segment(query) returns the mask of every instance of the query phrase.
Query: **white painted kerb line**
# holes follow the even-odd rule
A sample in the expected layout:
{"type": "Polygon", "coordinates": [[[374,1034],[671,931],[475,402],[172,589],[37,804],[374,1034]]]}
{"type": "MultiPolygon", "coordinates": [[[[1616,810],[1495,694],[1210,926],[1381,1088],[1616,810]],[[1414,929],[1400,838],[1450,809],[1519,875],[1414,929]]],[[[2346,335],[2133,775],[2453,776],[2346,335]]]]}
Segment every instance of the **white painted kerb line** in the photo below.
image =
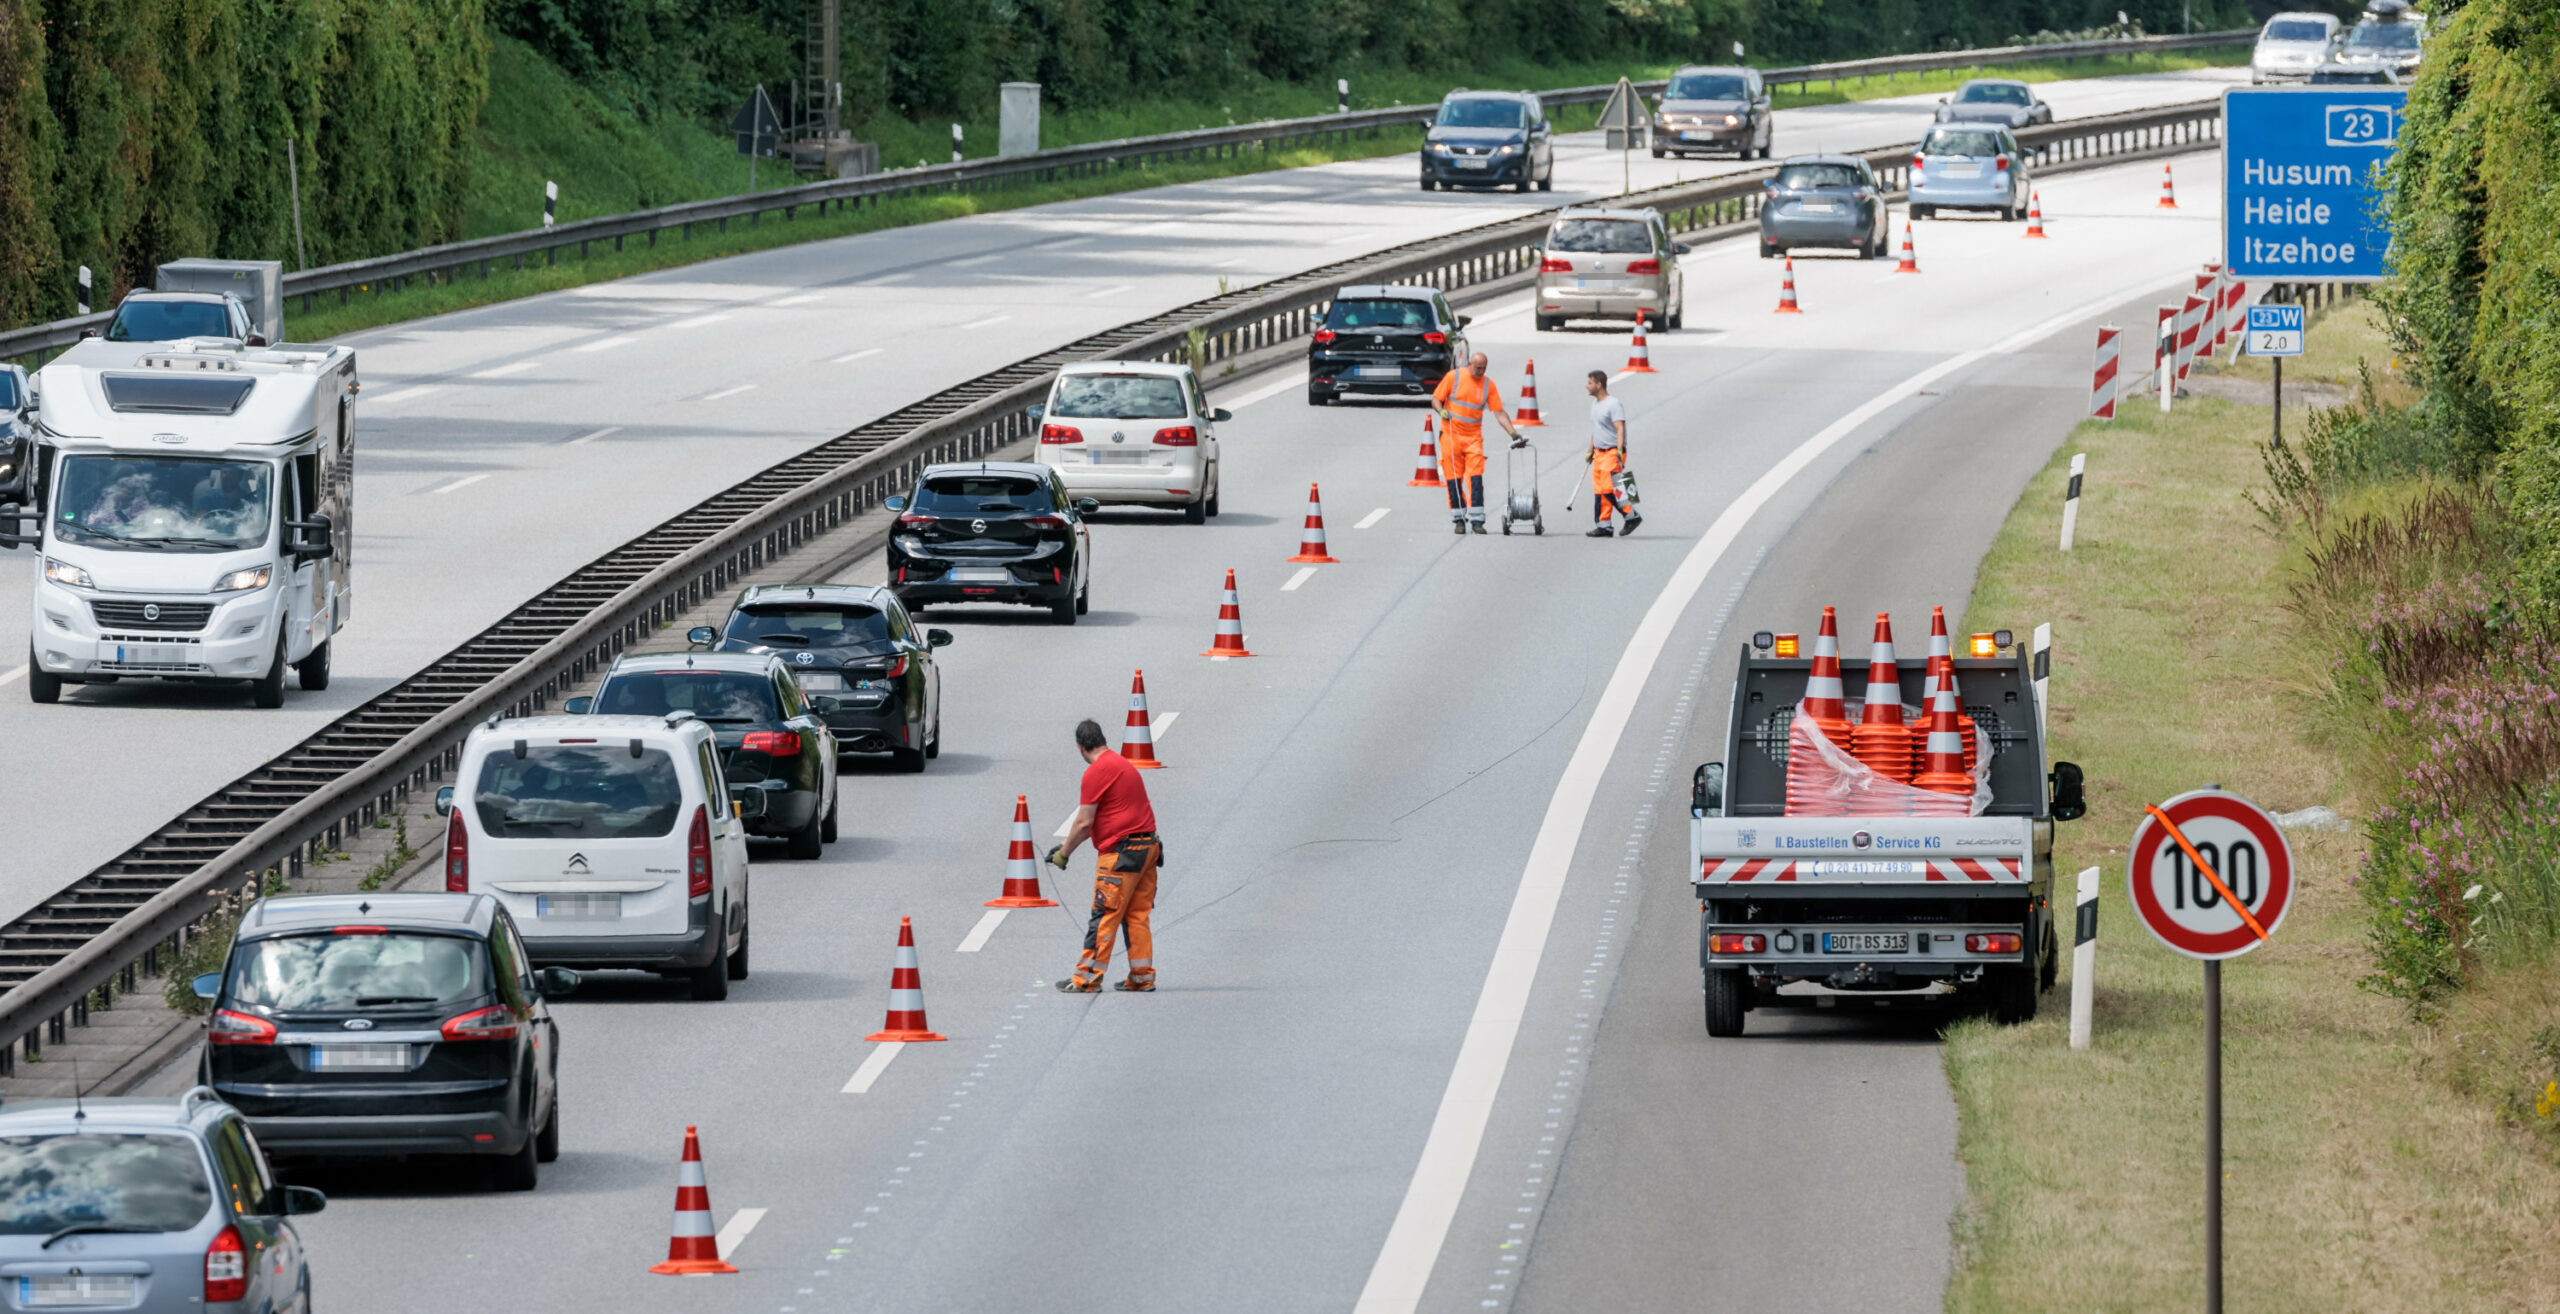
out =
{"type": "Polygon", "coordinates": [[[863,1094],[868,1092],[873,1084],[905,1046],[905,1042],[897,1041],[879,1042],[853,1074],[840,1093],[851,1094],[863,1094]]]}
{"type": "Polygon", "coordinates": [[[957,946],[956,952],[971,953],[980,951],[991,936],[1004,920],[1009,909],[997,908],[986,910],[979,921],[957,946]]]}
{"type": "Polygon", "coordinates": [[[1354,1314],[1409,1314],[1418,1307],[1463,1195],[1515,1040],[1571,862],[1599,785],[1662,650],[1706,579],[1754,515],[1812,463],[1877,416],[1944,377],[1992,355],[2016,349],[2162,284],[2147,279],[1985,347],[1950,357],[1886,389],[1803,442],[1736,498],[1691,549],[1647,611],[1625,649],[1550,799],[1449,1081],[1407,1190],[1357,1304],[1354,1314]]]}
{"type": "Polygon", "coordinates": [[[717,1256],[724,1260],[729,1259],[736,1248],[759,1223],[768,1211],[764,1208],[741,1208],[720,1228],[715,1238],[717,1256]]]}

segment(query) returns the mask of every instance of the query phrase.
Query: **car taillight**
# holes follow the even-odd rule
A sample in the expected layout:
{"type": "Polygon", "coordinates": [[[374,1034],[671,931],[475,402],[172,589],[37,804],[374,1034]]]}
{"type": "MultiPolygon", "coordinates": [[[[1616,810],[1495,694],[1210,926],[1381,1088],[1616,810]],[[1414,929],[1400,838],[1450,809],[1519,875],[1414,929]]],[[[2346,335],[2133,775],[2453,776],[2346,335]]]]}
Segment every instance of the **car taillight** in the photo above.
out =
{"type": "Polygon", "coordinates": [[[899,522],[902,526],[915,527],[919,528],[929,526],[936,522],[936,518],[930,515],[913,512],[908,512],[900,515],[899,522]]]}
{"type": "Polygon", "coordinates": [[[1976,933],[1965,936],[1966,951],[1970,953],[1987,954],[2013,954],[2021,951],[2023,937],[2016,933],[1976,933]]]}
{"type": "Polygon", "coordinates": [[[1336,332],[1328,328],[1316,330],[1311,338],[1316,345],[1325,345],[1334,342],[1337,337],[1336,332]]]}
{"type": "Polygon", "coordinates": [[[1067,523],[1062,517],[1054,515],[1036,515],[1025,518],[1021,523],[1030,527],[1045,529],[1064,527],[1067,523]]]}
{"type": "Polygon", "coordinates": [[[443,1039],[451,1041],[477,1041],[514,1039],[518,1031],[517,1017],[506,1006],[492,1006],[447,1019],[441,1026],[440,1033],[443,1039]]]}
{"type": "Polygon", "coordinates": [[[1184,425],[1165,428],[1157,431],[1152,440],[1155,445],[1174,446],[1197,446],[1198,434],[1195,426],[1184,425]]]}
{"type": "Polygon", "coordinates": [[[248,1293],[247,1260],[241,1235],[235,1226],[226,1225],[208,1245],[204,1257],[204,1300],[208,1303],[242,1301],[248,1293]]]}
{"type": "Polygon", "coordinates": [[[1539,273],[1569,273],[1573,271],[1573,267],[1570,261],[1553,257],[1546,257],[1541,260],[1539,273]]]}
{"type": "Polygon", "coordinates": [[[1757,934],[1727,933],[1715,933],[1708,936],[1710,952],[1720,954],[1741,954],[1762,952],[1765,946],[1765,938],[1757,934]]]}
{"type": "Polygon", "coordinates": [[[1053,424],[1044,424],[1041,433],[1041,441],[1045,444],[1055,444],[1074,443],[1082,441],[1081,431],[1073,426],[1053,424]]]}
{"type": "Polygon", "coordinates": [[[1912,159],[1911,166],[1912,170],[1917,171],[1925,170],[1926,158],[1916,153],[1912,159]]]}
{"type": "Polygon", "coordinates": [[[2005,171],[2009,169],[2010,165],[2009,157],[2005,153],[1995,157],[1995,171],[2005,171]]]}
{"type": "Polygon", "coordinates": [[[1659,259],[1640,259],[1630,261],[1625,272],[1629,274],[1657,274],[1661,272],[1659,259]]]}
{"type": "Polygon", "coordinates": [[[1434,345],[1445,345],[1448,341],[1445,333],[1438,331],[1430,331],[1423,334],[1425,342],[1434,345]]]}
{"type": "Polygon", "coordinates": [[[897,678],[903,676],[908,671],[910,658],[903,653],[895,657],[889,668],[881,674],[886,678],[897,678]]]}
{"type": "Polygon", "coordinates": [[[227,1009],[216,1009],[208,1023],[207,1043],[219,1045],[266,1045],[274,1043],[279,1030],[274,1024],[256,1016],[227,1009]]]}
{"type": "Polygon", "coordinates": [[[743,751],[761,753],[776,757],[796,757],[801,751],[800,735],[795,731],[762,731],[746,733],[741,746],[743,751]]]}
{"type": "Polygon", "coordinates": [[[469,855],[468,836],[458,801],[450,818],[445,859],[445,884],[448,892],[467,892],[469,881],[469,855]]]}
{"type": "Polygon", "coordinates": [[[699,804],[689,830],[688,845],[688,897],[706,897],[711,893],[712,877],[712,861],[707,809],[699,804]]]}

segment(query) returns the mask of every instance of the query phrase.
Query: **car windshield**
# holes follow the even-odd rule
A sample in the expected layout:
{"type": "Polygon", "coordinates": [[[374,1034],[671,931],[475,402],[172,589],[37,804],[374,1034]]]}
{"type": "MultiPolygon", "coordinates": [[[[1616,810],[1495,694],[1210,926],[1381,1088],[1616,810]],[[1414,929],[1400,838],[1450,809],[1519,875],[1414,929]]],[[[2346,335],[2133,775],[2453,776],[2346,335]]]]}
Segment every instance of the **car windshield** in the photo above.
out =
{"type": "Polygon", "coordinates": [[[1782,190],[1802,190],[1831,187],[1855,187],[1861,183],[1854,169],[1846,164],[1821,164],[1790,164],[1781,168],[1775,180],[1775,185],[1782,190]]]}
{"type": "Polygon", "coordinates": [[[1529,126],[1528,110],[1521,102],[1504,98],[1464,97],[1444,100],[1436,124],[1445,127],[1518,129],[1529,126]]]}
{"type": "Polygon", "coordinates": [[[1048,415],[1064,418],[1134,419],[1182,418],[1188,414],[1180,378],[1150,374],[1065,374],[1057,381],[1048,415]]]}
{"type": "Polygon", "coordinates": [[[2329,30],[2326,25],[2317,22],[2300,20],[2281,20],[2269,23],[2262,37],[2263,40],[2286,42],[2318,42],[2327,40],[2329,30]]]}
{"type": "Polygon", "coordinates": [[[2001,154],[2001,140],[1997,133],[1984,130],[1938,129],[1932,131],[1925,140],[1921,150],[1924,155],[1986,158],[2001,154]]]}
{"type": "Polygon", "coordinates": [[[1325,326],[1339,330],[1376,330],[1425,331],[1436,326],[1430,303],[1415,299],[1346,300],[1333,301],[1325,326]]]}
{"type": "Polygon", "coordinates": [[[179,1232],[193,1228],[210,1210],[214,1199],[201,1152],[192,1138],[173,1134],[77,1132],[0,1138],[0,1235],[45,1236],[76,1226],[156,1232],[179,1232]]]}
{"type": "Polygon", "coordinates": [[[877,607],[858,604],[795,603],[791,604],[759,604],[741,610],[731,618],[726,637],[732,640],[770,646],[840,647],[885,642],[889,637],[887,616],[877,607]]]}
{"type": "Polygon", "coordinates": [[[1957,100],[1962,103],[2025,106],[2031,103],[2027,89],[2019,84],[1971,84],[1958,93],[1957,100]]]}
{"type": "Polygon", "coordinates": [[[1682,74],[1672,79],[1665,93],[1666,99],[1696,101],[1738,101],[1749,98],[1748,85],[1743,77],[1727,74],[1682,74]]]}
{"type": "Polygon", "coordinates": [[[23,403],[15,372],[0,370],[0,410],[15,410],[20,408],[23,403]]]}
{"type": "MultiPolygon", "coordinates": [[[[674,711],[688,711],[704,721],[716,723],[742,723],[780,720],[772,678],[762,671],[749,672],[681,668],[668,670],[619,672],[611,676],[596,696],[592,710],[605,714],[662,717],[674,711]]],[[[627,749],[621,760],[628,762],[627,749]]]]}
{"type": "Polygon", "coordinates": [[[2344,44],[2351,49],[2393,51],[2415,50],[2419,45],[2418,30],[2414,25],[2402,23],[2377,23],[2359,25],[2350,31],[2344,44]]]}
{"type": "Polygon", "coordinates": [[[329,932],[252,940],[235,948],[224,993],[230,1003],[276,1012],[327,1011],[464,1002],[486,992],[486,950],[480,942],[453,935],[329,932]]]}
{"type": "Polygon", "coordinates": [[[225,305],[217,302],[196,301],[129,300],[119,306],[104,335],[108,341],[169,341],[190,337],[230,337],[234,331],[225,305]]]}
{"type": "MultiPolygon", "coordinates": [[[[672,756],[659,748],[643,747],[635,757],[627,740],[595,745],[527,745],[522,756],[503,749],[485,758],[472,799],[483,831],[493,837],[611,839],[663,836],[672,832],[683,795],[672,756]]],[[[636,672],[614,677],[596,699],[597,711],[631,711],[660,715],[670,708],[667,691],[636,672]]],[[[765,701],[771,703],[770,683],[758,676],[749,678],[766,683],[765,701]]]]}
{"type": "Polygon", "coordinates": [[[927,480],[916,494],[914,508],[919,514],[949,516],[977,515],[982,513],[1043,512],[1054,510],[1045,481],[1023,476],[991,475],[943,476],[927,480]]]}
{"type": "Polygon", "coordinates": [[[1637,220],[1563,218],[1555,222],[1548,235],[1547,249],[1560,252],[1610,254],[1649,254],[1653,248],[1649,226],[1637,220]]]}
{"type": "Polygon", "coordinates": [[[144,550],[220,551],[257,547],[265,541],[271,518],[273,469],[261,463],[223,461],[199,458],[98,456],[66,457],[61,466],[53,529],[61,538],[86,544],[144,550]]]}

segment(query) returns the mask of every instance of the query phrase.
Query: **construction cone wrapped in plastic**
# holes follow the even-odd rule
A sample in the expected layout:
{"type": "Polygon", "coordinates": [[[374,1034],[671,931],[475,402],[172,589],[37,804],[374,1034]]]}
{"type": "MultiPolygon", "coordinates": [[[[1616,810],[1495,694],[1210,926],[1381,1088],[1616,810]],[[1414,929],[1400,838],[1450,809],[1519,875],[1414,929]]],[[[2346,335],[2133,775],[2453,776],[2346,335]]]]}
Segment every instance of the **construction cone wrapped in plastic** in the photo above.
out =
{"type": "MultiPolygon", "coordinates": [[[[929,1029],[922,992],[920,971],[910,918],[902,916],[892,973],[890,995],[883,1029],[864,1038],[873,1042],[938,1042],[948,1038],[929,1029]]],[[[1020,813],[1027,826],[1027,809],[1020,813]]]]}
{"type": "Polygon", "coordinates": [[[1337,560],[1328,554],[1318,486],[1311,482],[1308,504],[1298,554],[1288,559],[1291,563],[1336,564],[1337,560]]]}
{"type": "Polygon", "coordinates": [[[2161,195],[2156,208],[2173,210],[2178,208],[2174,192],[2173,165],[2164,163],[2161,195]]]}
{"type": "Polygon", "coordinates": [[[651,1267],[651,1273],[666,1275],[703,1275],[734,1274],[740,1271],[720,1258],[696,1126],[686,1126],[667,1260],[651,1267]]]}
{"type": "Polygon", "coordinates": [[[1965,739],[1957,723],[1957,697],[1952,688],[1941,688],[1936,692],[1927,723],[1924,768],[1911,783],[1918,789],[1940,794],[1972,796],[1976,788],[1975,776],[1964,769],[1965,739]]]}
{"type": "Polygon", "coordinates": [[[1897,663],[1893,649],[1889,615],[1878,612],[1860,718],[1851,736],[1851,755],[1875,772],[1898,782],[1908,783],[1911,769],[1910,729],[1904,721],[1897,663]]]}
{"type": "Polygon", "coordinates": [[[1041,892],[1039,866],[1027,803],[1027,796],[1018,795],[1009,846],[1002,895],[983,904],[990,908],[1023,908],[1060,906],[1055,901],[1045,898],[1041,892]]]}
{"type": "Polygon", "coordinates": [[[1630,357],[1621,371],[1627,373],[1653,373],[1658,372],[1649,362],[1649,352],[1645,330],[1645,313],[1639,309],[1636,318],[1630,357]]]}
{"type": "Polygon", "coordinates": [[[1427,414],[1423,418],[1423,434],[1414,474],[1408,482],[1408,487],[1428,487],[1439,490],[1444,486],[1439,471],[1439,463],[1434,436],[1433,417],[1427,414]]]}
{"type": "Polygon", "coordinates": [[[2047,235],[2044,229],[2040,206],[2040,193],[2031,192],[2028,222],[2024,237],[2030,239],[2046,239],[2047,235]]]}
{"type": "Polygon", "coordinates": [[[1784,314],[1801,314],[1793,272],[1792,257],[1788,255],[1784,264],[1782,287],[1780,301],[1773,313],[1784,314]]]}
{"type": "Polygon", "coordinates": [[[1534,360],[1525,361],[1525,379],[1519,401],[1519,408],[1513,419],[1515,427],[1545,427],[1538,405],[1534,360]]]}
{"type": "Polygon", "coordinates": [[[1248,657],[1254,655],[1245,648],[1234,569],[1229,568],[1227,574],[1212,648],[1199,655],[1215,658],[1248,657]]]}
{"type": "Polygon", "coordinates": [[[1921,273],[1916,261],[1912,239],[1912,231],[1910,222],[1906,220],[1899,261],[1894,273],[1921,273]]]}
{"type": "Polygon", "coordinates": [[[1133,672],[1133,682],[1119,755],[1133,767],[1141,769],[1157,769],[1163,765],[1155,755],[1142,670],[1133,672]]]}

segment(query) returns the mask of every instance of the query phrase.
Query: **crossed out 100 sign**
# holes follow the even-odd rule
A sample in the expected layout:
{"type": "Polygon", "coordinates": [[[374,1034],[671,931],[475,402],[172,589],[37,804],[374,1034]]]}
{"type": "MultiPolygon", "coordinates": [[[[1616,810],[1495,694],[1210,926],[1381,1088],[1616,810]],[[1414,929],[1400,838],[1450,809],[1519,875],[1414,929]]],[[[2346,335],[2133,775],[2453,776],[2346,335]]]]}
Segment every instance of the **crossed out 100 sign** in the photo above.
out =
{"type": "Polygon", "coordinates": [[[2172,950],[2205,960],[2235,957],[2261,945],[2284,918],[2293,890],[2292,858],[2284,836],[2268,814],[2244,798],[2218,790],[2200,790],[2179,796],[2145,815],[2128,850],[2129,897],[2135,911],[2149,930],[2172,950]]]}

